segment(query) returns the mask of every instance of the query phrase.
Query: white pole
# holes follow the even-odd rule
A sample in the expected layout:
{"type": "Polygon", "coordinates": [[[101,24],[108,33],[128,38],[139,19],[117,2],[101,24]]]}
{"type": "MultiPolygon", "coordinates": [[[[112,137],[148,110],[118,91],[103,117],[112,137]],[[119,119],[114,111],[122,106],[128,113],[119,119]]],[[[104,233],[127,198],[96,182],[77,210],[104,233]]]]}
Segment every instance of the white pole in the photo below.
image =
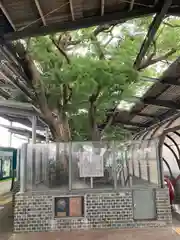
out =
{"type": "Polygon", "coordinates": [[[21,150],[20,165],[20,192],[23,193],[26,191],[26,176],[27,160],[27,144],[23,144],[21,150]]]}
{"type": "MultiPolygon", "coordinates": [[[[12,147],[12,133],[10,128],[9,135],[9,145],[8,143],[9,147],[12,147]]],[[[10,127],[12,127],[12,122],[10,122],[10,127]]]]}
{"type": "Polygon", "coordinates": [[[38,117],[34,116],[32,118],[32,143],[35,144],[36,142],[36,134],[37,122],[37,118],[38,117]]]}

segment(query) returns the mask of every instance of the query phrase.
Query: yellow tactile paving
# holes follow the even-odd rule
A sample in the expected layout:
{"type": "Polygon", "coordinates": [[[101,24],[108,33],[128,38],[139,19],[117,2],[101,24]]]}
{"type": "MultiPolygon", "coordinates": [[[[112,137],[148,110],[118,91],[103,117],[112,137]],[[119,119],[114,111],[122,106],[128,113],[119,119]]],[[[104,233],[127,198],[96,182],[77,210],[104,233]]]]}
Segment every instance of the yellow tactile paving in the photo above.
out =
{"type": "Polygon", "coordinates": [[[7,195],[9,196],[5,195],[4,196],[0,196],[0,206],[4,205],[12,201],[12,196],[7,195]]]}
{"type": "Polygon", "coordinates": [[[180,234],[180,227],[175,227],[174,230],[179,236],[180,234]]]}

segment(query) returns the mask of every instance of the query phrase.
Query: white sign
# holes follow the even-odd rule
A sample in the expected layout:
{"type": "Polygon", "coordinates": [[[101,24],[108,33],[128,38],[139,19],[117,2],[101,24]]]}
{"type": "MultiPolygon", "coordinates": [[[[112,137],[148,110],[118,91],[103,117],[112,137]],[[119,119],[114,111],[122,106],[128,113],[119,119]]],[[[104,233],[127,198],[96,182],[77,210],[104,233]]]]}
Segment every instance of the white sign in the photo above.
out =
{"type": "Polygon", "coordinates": [[[0,157],[13,157],[13,152],[11,151],[12,152],[4,151],[0,151],[0,157]]]}
{"type": "Polygon", "coordinates": [[[104,175],[103,157],[94,153],[88,152],[84,152],[81,154],[80,161],[80,177],[103,177],[104,175]]]}

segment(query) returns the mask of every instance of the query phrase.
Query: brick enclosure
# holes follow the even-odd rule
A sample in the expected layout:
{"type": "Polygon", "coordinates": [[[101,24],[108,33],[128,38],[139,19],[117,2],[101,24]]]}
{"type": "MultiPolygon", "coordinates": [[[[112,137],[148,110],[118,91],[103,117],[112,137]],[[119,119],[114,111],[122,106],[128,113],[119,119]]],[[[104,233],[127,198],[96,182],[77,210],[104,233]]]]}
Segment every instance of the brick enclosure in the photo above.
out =
{"type": "MultiPolygon", "coordinates": [[[[43,192],[34,192],[22,194],[17,193],[15,197],[14,224],[14,232],[35,232],[51,231],[72,230],[79,229],[83,230],[109,228],[122,228],[145,227],[164,227],[172,223],[171,211],[169,201],[168,193],[167,189],[155,189],[156,197],[156,211],[157,215],[155,220],[141,221],[135,221],[133,215],[133,200],[132,193],[133,189],[124,189],[119,192],[93,192],[81,194],[85,197],[85,216],[82,218],[68,218],[58,219],[54,218],[53,209],[53,200],[55,196],[61,197],[60,193],[55,191],[43,192]]],[[[66,196],[71,196],[74,194],[70,193],[66,196]]]]}

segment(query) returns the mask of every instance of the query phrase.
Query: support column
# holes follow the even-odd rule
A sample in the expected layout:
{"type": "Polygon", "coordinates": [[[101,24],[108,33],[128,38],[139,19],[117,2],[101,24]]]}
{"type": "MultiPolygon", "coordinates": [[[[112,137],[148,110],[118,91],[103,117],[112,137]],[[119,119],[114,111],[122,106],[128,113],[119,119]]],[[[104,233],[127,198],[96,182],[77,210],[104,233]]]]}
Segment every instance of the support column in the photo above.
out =
{"type": "Polygon", "coordinates": [[[20,181],[20,149],[17,149],[17,160],[16,171],[16,175],[17,181],[20,181]]]}
{"type": "MultiPolygon", "coordinates": [[[[36,156],[36,150],[34,146],[32,146],[32,185],[36,184],[36,158],[35,160],[36,156]]],[[[37,122],[37,118],[38,117],[34,116],[32,118],[32,144],[36,144],[36,134],[37,122]]]]}
{"type": "MultiPolygon", "coordinates": [[[[8,143],[9,147],[12,147],[12,135],[13,135],[11,131],[11,128],[10,130],[9,141],[9,145],[8,143]]],[[[12,122],[10,122],[10,127],[12,127],[12,122]]]]}
{"type": "Polygon", "coordinates": [[[46,135],[46,143],[50,142],[49,141],[49,129],[48,128],[44,129],[46,130],[45,137],[46,135]]]}
{"type": "Polygon", "coordinates": [[[27,172],[27,144],[23,144],[21,150],[20,165],[20,192],[23,193],[26,191],[27,177],[26,170],[27,172]]]}
{"type": "Polygon", "coordinates": [[[36,134],[37,122],[37,118],[38,117],[34,116],[32,118],[32,143],[35,144],[36,142],[36,134]]]}
{"type": "Polygon", "coordinates": [[[112,144],[113,154],[113,173],[114,185],[114,189],[117,190],[117,163],[115,155],[116,155],[115,151],[116,151],[115,143],[113,140],[112,144]]]}

